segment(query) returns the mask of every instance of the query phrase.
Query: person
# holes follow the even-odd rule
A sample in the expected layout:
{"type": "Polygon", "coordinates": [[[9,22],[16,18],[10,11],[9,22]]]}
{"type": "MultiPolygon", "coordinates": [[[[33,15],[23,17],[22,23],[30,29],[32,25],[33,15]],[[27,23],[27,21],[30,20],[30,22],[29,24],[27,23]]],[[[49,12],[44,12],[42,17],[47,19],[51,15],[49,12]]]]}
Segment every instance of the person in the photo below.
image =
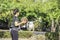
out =
{"type": "Polygon", "coordinates": [[[28,21],[27,17],[23,17],[22,16],[21,21],[26,21],[26,23],[22,25],[21,24],[21,29],[25,29],[26,31],[26,29],[30,31],[32,31],[30,30],[34,31],[34,25],[33,21],[28,21]]]}
{"type": "Polygon", "coordinates": [[[24,24],[27,22],[25,21],[19,22],[18,15],[19,17],[19,8],[18,10],[17,8],[13,10],[13,16],[11,25],[10,30],[11,35],[12,39],[13,40],[18,40],[18,31],[19,25],[24,24]]]}
{"type": "Polygon", "coordinates": [[[21,19],[21,23],[22,21],[26,21],[26,23],[21,25],[20,26],[21,29],[26,30],[28,27],[28,21],[27,17],[22,17],[21,19]]]}

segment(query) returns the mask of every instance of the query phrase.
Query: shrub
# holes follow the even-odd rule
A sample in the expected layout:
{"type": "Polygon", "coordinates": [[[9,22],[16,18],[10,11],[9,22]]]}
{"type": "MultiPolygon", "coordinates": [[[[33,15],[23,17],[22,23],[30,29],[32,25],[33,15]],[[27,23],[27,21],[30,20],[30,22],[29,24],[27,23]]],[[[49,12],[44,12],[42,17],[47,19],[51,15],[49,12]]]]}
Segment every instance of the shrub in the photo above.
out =
{"type": "MultiPolygon", "coordinates": [[[[27,31],[22,31],[18,32],[19,37],[24,38],[28,38],[32,36],[33,32],[27,31]]],[[[11,38],[10,32],[8,31],[0,31],[0,38],[11,38]]]]}
{"type": "Polygon", "coordinates": [[[29,31],[24,31],[22,32],[23,31],[19,32],[19,37],[24,38],[28,38],[32,36],[33,34],[33,32],[29,31]]]}
{"type": "Polygon", "coordinates": [[[46,39],[49,40],[58,40],[59,39],[59,35],[58,32],[50,32],[46,33],[46,39]]]}
{"type": "Polygon", "coordinates": [[[0,37],[1,39],[4,35],[4,32],[2,31],[0,31],[0,37]]]}

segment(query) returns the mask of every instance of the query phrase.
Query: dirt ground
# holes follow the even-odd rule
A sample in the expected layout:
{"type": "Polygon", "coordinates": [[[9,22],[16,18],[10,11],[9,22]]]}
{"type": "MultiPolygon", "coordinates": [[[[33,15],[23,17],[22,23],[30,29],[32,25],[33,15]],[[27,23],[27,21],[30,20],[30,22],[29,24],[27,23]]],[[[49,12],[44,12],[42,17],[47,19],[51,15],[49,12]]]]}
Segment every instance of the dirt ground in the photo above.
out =
{"type": "MultiPolygon", "coordinates": [[[[0,38],[0,40],[13,40],[10,38],[0,38]]],[[[21,39],[23,38],[19,38],[19,40],[29,40],[27,38],[21,39]]]]}

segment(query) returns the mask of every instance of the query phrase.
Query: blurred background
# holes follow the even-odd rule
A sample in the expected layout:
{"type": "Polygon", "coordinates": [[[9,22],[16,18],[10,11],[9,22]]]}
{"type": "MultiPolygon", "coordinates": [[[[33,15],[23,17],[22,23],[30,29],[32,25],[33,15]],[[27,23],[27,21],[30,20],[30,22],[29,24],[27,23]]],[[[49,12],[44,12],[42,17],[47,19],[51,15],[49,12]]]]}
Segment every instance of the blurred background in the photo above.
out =
{"type": "MultiPolygon", "coordinates": [[[[31,22],[32,21],[34,25],[34,31],[42,32],[46,32],[46,37],[47,39],[45,40],[59,40],[60,36],[60,32],[59,34],[60,30],[60,0],[0,0],[0,29],[3,30],[9,30],[10,25],[12,20],[13,15],[12,14],[12,10],[16,8],[18,8],[20,11],[19,19],[21,19],[22,17],[26,17],[29,19],[27,20],[31,22]]],[[[5,33],[1,31],[0,35],[3,34],[1,35],[6,34],[5,33]]],[[[32,31],[30,30],[25,30],[27,29],[23,30],[23,28],[21,29],[24,31],[32,31]]],[[[7,34],[6,32],[7,36],[8,37],[9,32],[7,34]]],[[[3,36],[2,36],[0,37],[5,37],[3,36]]],[[[22,33],[22,35],[23,35],[23,34],[22,33]]],[[[6,35],[5,35],[5,36],[6,36],[6,35]]]]}

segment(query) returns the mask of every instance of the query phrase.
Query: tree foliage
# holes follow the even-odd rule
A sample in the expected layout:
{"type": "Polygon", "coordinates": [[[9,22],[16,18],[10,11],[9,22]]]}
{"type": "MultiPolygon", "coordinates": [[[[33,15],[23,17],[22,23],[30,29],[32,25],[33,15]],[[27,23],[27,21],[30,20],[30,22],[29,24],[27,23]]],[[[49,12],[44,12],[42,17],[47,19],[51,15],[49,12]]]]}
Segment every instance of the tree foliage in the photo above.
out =
{"type": "Polygon", "coordinates": [[[50,23],[47,25],[51,25],[51,21],[53,18],[56,22],[57,20],[57,24],[60,16],[60,10],[58,6],[59,6],[58,3],[59,5],[58,1],[60,0],[0,0],[0,19],[6,21],[6,19],[9,19],[9,23],[12,18],[12,14],[11,16],[12,12],[12,9],[17,8],[20,10],[20,14],[19,19],[24,16],[28,18],[29,20],[32,19],[30,20],[34,20],[38,19],[38,21],[41,16],[41,19],[44,19],[41,21],[46,22],[50,23]]]}

